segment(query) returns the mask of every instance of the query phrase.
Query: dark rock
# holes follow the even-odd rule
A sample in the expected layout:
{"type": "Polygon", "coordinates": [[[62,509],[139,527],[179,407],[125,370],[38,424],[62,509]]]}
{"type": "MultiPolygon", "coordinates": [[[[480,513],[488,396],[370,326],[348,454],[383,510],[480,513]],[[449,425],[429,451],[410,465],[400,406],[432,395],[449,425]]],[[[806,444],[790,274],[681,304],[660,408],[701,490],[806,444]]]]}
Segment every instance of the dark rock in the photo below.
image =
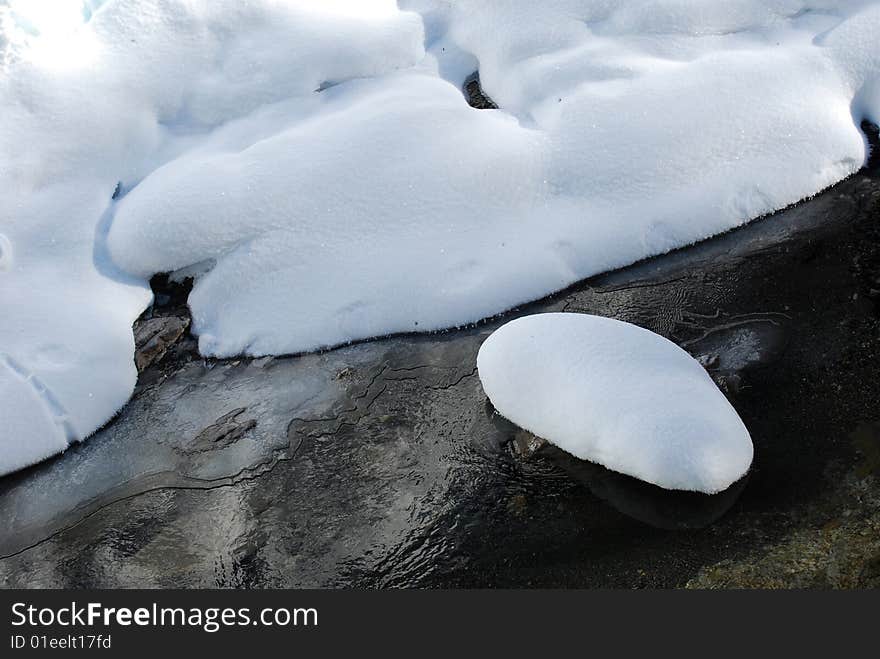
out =
{"type": "Polygon", "coordinates": [[[715,368],[719,365],[720,359],[718,355],[714,353],[699,355],[696,359],[702,366],[708,370],[715,368]]]}
{"type": "Polygon", "coordinates": [[[171,347],[182,337],[189,327],[190,322],[189,317],[165,316],[146,319],[135,324],[134,330],[136,347],[135,354],[135,363],[140,373],[148,367],[161,361],[171,347]]]}
{"type": "Polygon", "coordinates": [[[511,441],[511,447],[517,457],[524,459],[529,459],[548,444],[545,440],[532,434],[524,430],[519,430],[511,441]]]}
{"type": "Polygon", "coordinates": [[[714,375],[715,382],[721,390],[723,392],[729,396],[734,397],[740,393],[743,387],[743,377],[736,373],[719,373],[714,375]]]}
{"type": "Polygon", "coordinates": [[[480,83],[479,72],[475,72],[466,79],[463,86],[464,95],[469,105],[477,109],[485,110],[498,108],[498,106],[484,93],[480,83]]]}

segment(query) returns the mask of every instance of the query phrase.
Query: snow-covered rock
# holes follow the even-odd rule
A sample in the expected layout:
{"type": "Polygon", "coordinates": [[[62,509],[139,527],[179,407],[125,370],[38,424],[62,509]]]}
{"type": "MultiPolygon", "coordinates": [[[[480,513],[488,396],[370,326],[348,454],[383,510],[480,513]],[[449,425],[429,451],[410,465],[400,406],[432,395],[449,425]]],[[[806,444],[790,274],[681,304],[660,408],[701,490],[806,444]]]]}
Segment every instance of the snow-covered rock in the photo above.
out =
{"type": "Polygon", "coordinates": [[[477,361],[480,380],[489,399],[502,416],[573,455],[664,488],[714,493],[725,489],[745,475],[754,456],[750,435],[738,415],[701,365],[681,348],[664,338],[638,326],[608,318],[575,313],[549,313],[517,318],[498,329],[482,344],[477,361]]]}
{"type": "Polygon", "coordinates": [[[149,302],[148,276],[178,268],[201,273],[189,300],[202,353],[219,356],[297,352],[393,332],[434,329],[467,323],[569,285],[578,279],[708,237],[815,193],[859,169],[867,156],[859,121],[880,117],[880,1],[763,0],[554,0],[542,3],[421,0],[295,0],[86,0],[61,4],[48,0],[12,0],[0,8],[0,361],[46,389],[39,407],[15,403],[25,394],[0,398],[0,474],[39,459],[58,446],[46,423],[69,441],[86,437],[124,404],[135,383],[131,323],[149,302]],[[459,86],[475,68],[499,110],[480,111],[467,106],[459,86]]]}

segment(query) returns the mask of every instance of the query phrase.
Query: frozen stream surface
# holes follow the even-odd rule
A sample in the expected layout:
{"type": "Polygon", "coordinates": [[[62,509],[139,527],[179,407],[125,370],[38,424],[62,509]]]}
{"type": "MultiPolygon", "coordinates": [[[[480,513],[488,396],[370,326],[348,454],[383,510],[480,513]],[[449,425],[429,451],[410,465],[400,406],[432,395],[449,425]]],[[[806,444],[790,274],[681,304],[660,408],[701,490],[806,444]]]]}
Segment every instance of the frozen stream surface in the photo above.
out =
{"type": "Polygon", "coordinates": [[[877,585],[880,550],[880,422],[876,373],[880,357],[880,178],[874,165],[811,200],[719,238],[578,284],[562,293],[474,327],[433,335],[401,335],[326,352],[284,358],[202,359],[190,335],[174,329],[183,310],[181,292],[158,285],[157,306],[138,323],[142,369],[133,399],[107,427],[59,457],[0,481],[0,585],[11,586],[471,586],[877,585]],[[588,312],[627,320],[661,333],[703,360],[750,430],[756,458],[748,478],[720,495],[672,494],[560,454],[493,414],[474,370],[477,349],[494,328],[519,315],[545,311],[588,312]],[[171,347],[161,356],[151,324],[163,327],[171,347]]]}

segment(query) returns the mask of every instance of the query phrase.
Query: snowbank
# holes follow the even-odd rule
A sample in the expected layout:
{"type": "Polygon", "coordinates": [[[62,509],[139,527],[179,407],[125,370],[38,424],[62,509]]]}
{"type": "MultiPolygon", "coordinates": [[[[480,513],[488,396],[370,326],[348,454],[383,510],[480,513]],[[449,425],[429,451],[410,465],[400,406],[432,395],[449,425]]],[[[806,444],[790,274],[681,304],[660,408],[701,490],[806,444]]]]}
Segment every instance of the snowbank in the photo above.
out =
{"type": "MultiPolygon", "coordinates": [[[[128,192],[162,163],[188,153],[233,119],[283,101],[303,111],[316,100],[314,90],[326,82],[374,76],[414,65],[423,57],[423,31],[419,16],[399,12],[393,2],[372,2],[367,16],[357,2],[188,2],[164,1],[84,3],[82,12],[69,10],[78,3],[23,0],[0,8],[0,337],[0,475],[43,459],[90,435],[127,402],[136,381],[131,324],[151,301],[146,272],[124,273],[109,257],[105,239],[115,211],[114,192],[128,192]]],[[[232,231],[204,216],[199,220],[206,233],[232,231]]],[[[256,140],[261,129],[255,128],[245,139],[256,140]]]]}
{"type": "Polygon", "coordinates": [[[189,299],[202,353],[219,356],[297,352],[398,331],[429,330],[467,323],[556,290],[584,277],[705,238],[808,196],[858,170],[867,155],[859,121],[880,116],[880,2],[649,0],[556,0],[546,3],[421,0],[288,0],[192,0],[84,1],[77,12],[45,0],[16,0],[0,9],[0,292],[0,359],[16,362],[17,394],[0,399],[3,430],[0,474],[39,459],[59,446],[41,427],[50,424],[69,441],[86,437],[124,404],[135,382],[130,324],[149,302],[148,276],[197,264],[209,267],[189,299]],[[500,110],[480,111],[468,107],[458,87],[475,68],[500,110]],[[35,379],[44,384],[43,415],[28,426],[34,407],[17,405],[35,379]]]}
{"type": "Polygon", "coordinates": [[[753,446],[745,425],[702,366],[683,350],[659,335],[625,322],[585,314],[553,313],[521,317],[502,326],[483,343],[477,357],[479,376],[486,394],[501,415],[579,458],[601,464],[607,468],[670,489],[716,493],[730,486],[747,472],[753,458],[753,446]]]}

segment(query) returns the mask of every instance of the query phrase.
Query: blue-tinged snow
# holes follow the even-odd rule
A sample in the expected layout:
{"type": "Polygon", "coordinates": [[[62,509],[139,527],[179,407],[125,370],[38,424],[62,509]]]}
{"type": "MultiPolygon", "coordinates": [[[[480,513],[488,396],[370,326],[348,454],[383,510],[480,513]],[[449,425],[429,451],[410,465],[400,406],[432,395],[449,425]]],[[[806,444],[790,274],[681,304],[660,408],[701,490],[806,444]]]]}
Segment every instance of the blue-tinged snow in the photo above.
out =
{"type": "Polygon", "coordinates": [[[816,193],[861,168],[867,154],[859,122],[880,117],[880,2],[790,0],[591,0],[515,1],[369,0],[143,0],[96,2],[16,0],[0,7],[0,359],[16,363],[15,376],[4,371],[0,401],[0,472],[12,471],[60,449],[56,439],[84,439],[125,403],[135,383],[131,323],[151,300],[147,280],[153,273],[196,267],[199,277],[189,301],[202,353],[219,356],[297,352],[397,331],[430,330],[467,323],[553,291],[584,277],[711,236],[816,193]],[[467,106],[459,85],[475,69],[500,110],[479,111],[467,106]],[[30,387],[42,382],[52,406],[30,387]]]}

